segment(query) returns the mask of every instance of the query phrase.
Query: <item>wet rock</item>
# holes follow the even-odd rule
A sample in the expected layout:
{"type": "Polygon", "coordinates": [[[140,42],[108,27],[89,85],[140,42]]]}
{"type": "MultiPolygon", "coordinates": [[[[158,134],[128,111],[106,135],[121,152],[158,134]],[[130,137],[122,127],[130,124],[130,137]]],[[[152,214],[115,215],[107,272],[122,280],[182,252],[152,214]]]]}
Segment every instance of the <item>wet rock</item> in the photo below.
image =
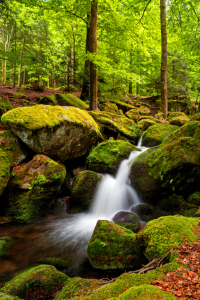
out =
{"type": "Polygon", "coordinates": [[[139,231],[140,225],[138,217],[135,214],[127,212],[118,212],[113,218],[114,223],[115,223],[121,226],[131,230],[136,233],[137,232],[139,231]]]}
{"type": "Polygon", "coordinates": [[[11,110],[2,116],[2,122],[11,130],[28,146],[37,153],[46,155],[52,158],[55,158],[64,161],[87,154],[94,145],[103,140],[103,138],[100,132],[97,124],[87,112],[78,108],[65,106],[65,107],[58,106],[38,105],[31,107],[22,107],[11,110]]]}

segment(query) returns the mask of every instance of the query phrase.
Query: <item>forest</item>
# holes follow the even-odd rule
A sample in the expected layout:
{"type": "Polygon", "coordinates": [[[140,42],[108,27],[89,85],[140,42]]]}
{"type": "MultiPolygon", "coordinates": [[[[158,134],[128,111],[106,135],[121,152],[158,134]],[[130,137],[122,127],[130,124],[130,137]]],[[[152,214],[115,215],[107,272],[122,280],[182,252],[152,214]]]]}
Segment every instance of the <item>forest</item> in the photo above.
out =
{"type": "Polygon", "coordinates": [[[23,300],[51,299],[60,300],[68,299],[97,300],[129,300],[172,299],[189,300],[200,299],[200,269],[199,265],[200,249],[200,4],[199,0],[33,0],[0,0],[0,299],[23,300]]]}

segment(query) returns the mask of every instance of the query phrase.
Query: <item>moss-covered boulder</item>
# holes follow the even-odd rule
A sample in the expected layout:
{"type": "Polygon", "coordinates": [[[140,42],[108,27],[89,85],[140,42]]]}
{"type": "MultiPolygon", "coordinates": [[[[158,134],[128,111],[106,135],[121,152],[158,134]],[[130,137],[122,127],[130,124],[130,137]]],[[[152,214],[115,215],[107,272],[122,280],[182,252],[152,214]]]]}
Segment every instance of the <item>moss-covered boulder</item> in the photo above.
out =
{"type": "Polygon", "coordinates": [[[187,202],[191,204],[193,204],[199,206],[200,206],[200,191],[197,191],[193,193],[187,198],[187,202]]]}
{"type": "Polygon", "coordinates": [[[115,174],[120,164],[124,159],[128,158],[131,152],[135,150],[137,150],[137,148],[128,142],[120,140],[115,141],[111,140],[106,141],[100,144],[95,148],[93,149],[87,158],[87,167],[88,169],[96,172],[103,173],[115,174]]]}
{"type": "Polygon", "coordinates": [[[91,118],[87,112],[77,108],[69,107],[37,105],[32,107],[26,107],[13,109],[2,116],[2,120],[5,126],[6,126],[11,130],[28,146],[37,153],[44,154],[53,158],[57,158],[63,161],[87,154],[90,150],[92,146],[103,140],[103,138],[99,130],[97,123],[91,118]]]}
{"type": "Polygon", "coordinates": [[[126,118],[127,117],[135,122],[137,122],[140,116],[138,111],[137,108],[133,108],[135,109],[132,109],[126,112],[125,116],[126,114],[126,118]]]}
{"type": "Polygon", "coordinates": [[[11,246],[11,245],[17,241],[18,241],[18,238],[14,237],[0,237],[0,257],[6,256],[7,254],[7,252],[11,246]]]}
{"type": "Polygon", "coordinates": [[[7,185],[10,178],[10,161],[9,156],[0,149],[0,196],[1,196],[7,185]]]}
{"type": "MultiPolygon", "coordinates": [[[[187,242],[192,242],[198,239],[198,235],[200,230],[199,223],[199,218],[189,218],[178,215],[174,216],[168,216],[160,217],[159,219],[153,220],[147,223],[144,229],[137,234],[137,242],[138,246],[143,247],[148,257],[152,260],[157,257],[159,257],[167,253],[170,249],[178,247],[178,245],[187,242]]],[[[174,257],[174,252],[169,256],[171,261],[174,257]]]]}
{"type": "Polygon", "coordinates": [[[49,265],[53,266],[57,268],[61,268],[61,269],[65,268],[65,269],[70,267],[72,266],[71,259],[69,258],[52,257],[51,257],[44,257],[40,259],[39,258],[39,263],[47,265],[49,265]]]}
{"type": "Polygon", "coordinates": [[[191,192],[200,188],[200,163],[199,165],[200,157],[200,126],[199,122],[193,121],[181,127],[177,130],[171,133],[171,135],[165,139],[158,149],[152,148],[143,153],[133,162],[130,176],[132,184],[140,191],[145,199],[154,203],[159,199],[163,198],[175,193],[181,195],[189,196],[191,192]]]}
{"type": "Polygon", "coordinates": [[[13,168],[14,177],[11,179],[9,189],[9,199],[6,211],[6,216],[11,217],[15,220],[28,223],[39,219],[47,215],[53,202],[63,183],[66,175],[66,170],[64,165],[58,162],[54,161],[48,157],[43,155],[36,155],[31,161],[25,164],[20,165],[17,167],[13,168]]]}
{"type": "Polygon", "coordinates": [[[123,112],[124,113],[125,113],[130,110],[132,109],[136,109],[135,108],[134,106],[129,104],[124,101],[116,100],[117,99],[112,99],[111,102],[116,104],[119,110],[121,109],[123,112]]]}
{"type": "Polygon", "coordinates": [[[172,118],[169,122],[171,126],[172,125],[180,126],[180,127],[186,124],[191,120],[185,115],[186,116],[180,116],[172,118]]]}
{"type": "Polygon", "coordinates": [[[167,118],[167,119],[169,122],[173,119],[179,117],[185,117],[186,116],[185,113],[181,112],[177,112],[179,111],[175,112],[170,112],[167,118]]]}
{"type": "Polygon", "coordinates": [[[123,212],[118,212],[113,218],[113,222],[121,226],[131,230],[136,233],[137,232],[139,231],[140,225],[139,218],[134,214],[129,212],[125,212],[121,211],[123,212]]]}
{"type": "Polygon", "coordinates": [[[114,136],[116,139],[119,134],[130,140],[135,141],[139,138],[141,131],[136,125],[134,121],[124,116],[110,113],[106,112],[97,112],[91,111],[90,114],[99,125],[106,136],[114,136]]]}
{"type": "Polygon", "coordinates": [[[193,120],[191,121],[200,121],[200,112],[195,114],[194,114],[191,119],[193,120]]]}
{"type": "Polygon", "coordinates": [[[117,105],[114,103],[107,102],[105,103],[100,103],[99,106],[100,110],[103,111],[109,112],[111,113],[118,114],[119,111],[117,105]]]}
{"type": "Polygon", "coordinates": [[[72,204],[70,211],[72,213],[82,212],[88,209],[90,205],[94,195],[95,191],[102,176],[92,171],[90,171],[86,170],[81,172],[74,178],[71,190],[71,192],[73,199],[71,204],[72,204]]]}
{"type": "Polygon", "coordinates": [[[68,276],[56,270],[56,268],[52,266],[42,265],[40,265],[40,266],[32,268],[27,271],[25,271],[15,277],[10,281],[5,284],[0,290],[0,292],[11,295],[16,296],[17,296],[23,299],[25,292],[31,288],[36,287],[41,287],[50,292],[55,292],[61,289],[68,280],[68,276]]]}
{"type": "Polygon", "coordinates": [[[150,112],[150,108],[146,107],[148,106],[141,105],[141,106],[137,108],[140,115],[148,115],[150,112]]]}
{"type": "Polygon", "coordinates": [[[139,121],[138,124],[142,124],[142,131],[146,131],[149,127],[156,125],[156,122],[153,120],[148,119],[144,119],[144,120],[139,121]]]}
{"type": "Polygon", "coordinates": [[[76,107],[82,109],[87,109],[90,107],[85,102],[81,100],[77,97],[72,94],[51,94],[53,95],[43,97],[39,102],[39,104],[52,105],[67,106],[71,106],[76,107]]]}
{"type": "Polygon", "coordinates": [[[0,292],[0,300],[20,300],[20,298],[16,296],[13,296],[0,292]]]}
{"type": "Polygon", "coordinates": [[[176,126],[169,125],[169,123],[164,123],[162,124],[157,124],[150,127],[144,132],[142,142],[143,146],[149,147],[153,147],[158,145],[162,143],[164,139],[180,127],[176,126]]]}
{"type": "Polygon", "coordinates": [[[0,132],[0,149],[6,153],[7,154],[10,161],[10,167],[13,167],[21,163],[26,159],[27,155],[27,153],[25,149],[24,148],[23,143],[19,139],[12,131],[8,130],[6,131],[4,131],[0,132]]]}
{"type": "Polygon", "coordinates": [[[136,245],[134,245],[136,234],[130,230],[108,221],[100,220],[97,223],[92,235],[88,244],[88,248],[87,252],[90,263],[95,269],[99,269],[103,270],[108,269],[119,269],[135,267],[140,266],[142,262],[143,256],[142,252],[138,250],[136,245]]]}
{"type": "Polygon", "coordinates": [[[114,298],[112,299],[127,300],[151,300],[149,299],[154,300],[176,300],[177,298],[173,295],[167,292],[165,292],[161,290],[156,287],[151,285],[146,285],[145,284],[135,287],[133,287],[129,289],[118,297],[119,298],[114,298]]]}

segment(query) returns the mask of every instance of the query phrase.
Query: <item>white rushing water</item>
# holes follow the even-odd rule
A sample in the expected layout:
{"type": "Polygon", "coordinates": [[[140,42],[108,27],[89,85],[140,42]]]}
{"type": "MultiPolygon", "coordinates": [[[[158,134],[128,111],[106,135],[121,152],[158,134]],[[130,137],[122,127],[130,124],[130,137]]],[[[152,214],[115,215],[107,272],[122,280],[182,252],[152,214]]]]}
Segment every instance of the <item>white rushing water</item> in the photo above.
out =
{"type": "Polygon", "coordinates": [[[96,192],[90,209],[88,213],[84,213],[72,215],[69,215],[64,219],[56,221],[53,225],[54,230],[50,232],[51,243],[55,242],[63,251],[63,247],[70,247],[72,251],[78,251],[81,256],[86,255],[87,245],[96,224],[98,220],[109,220],[111,221],[115,214],[120,211],[130,211],[131,206],[141,203],[138,195],[135,189],[131,187],[129,177],[131,166],[134,160],[143,152],[149,148],[142,147],[142,139],[141,137],[136,147],[140,148],[140,151],[134,151],[130,154],[129,158],[122,161],[115,177],[107,174],[102,179],[96,192]]]}

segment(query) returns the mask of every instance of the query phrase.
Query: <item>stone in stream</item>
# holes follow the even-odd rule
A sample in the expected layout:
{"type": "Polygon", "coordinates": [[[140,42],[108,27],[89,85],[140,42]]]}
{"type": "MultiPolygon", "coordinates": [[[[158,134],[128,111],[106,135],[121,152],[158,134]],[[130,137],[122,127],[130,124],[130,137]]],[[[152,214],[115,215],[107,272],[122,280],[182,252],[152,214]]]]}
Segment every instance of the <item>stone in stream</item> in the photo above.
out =
{"type": "Polygon", "coordinates": [[[38,220],[41,218],[46,216],[49,212],[52,204],[64,181],[66,175],[66,171],[65,167],[62,163],[56,162],[44,155],[36,155],[31,161],[25,164],[20,165],[14,168],[13,171],[15,173],[14,177],[10,180],[9,189],[9,200],[7,205],[6,214],[7,217],[11,217],[13,220],[28,223],[38,220]]]}
{"type": "Polygon", "coordinates": [[[60,106],[37,105],[32,107],[22,107],[11,110],[2,116],[2,122],[11,130],[28,146],[37,153],[46,155],[52,158],[58,159],[64,162],[64,161],[87,154],[95,144],[103,140],[103,137],[100,132],[98,125],[86,111],[74,107],[60,106]]]}
{"type": "Polygon", "coordinates": [[[121,226],[131,230],[136,233],[137,232],[139,231],[140,225],[138,217],[134,214],[129,212],[125,212],[121,211],[123,212],[118,212],[113,218],[114,223],[115,223],[121,226]]]}

